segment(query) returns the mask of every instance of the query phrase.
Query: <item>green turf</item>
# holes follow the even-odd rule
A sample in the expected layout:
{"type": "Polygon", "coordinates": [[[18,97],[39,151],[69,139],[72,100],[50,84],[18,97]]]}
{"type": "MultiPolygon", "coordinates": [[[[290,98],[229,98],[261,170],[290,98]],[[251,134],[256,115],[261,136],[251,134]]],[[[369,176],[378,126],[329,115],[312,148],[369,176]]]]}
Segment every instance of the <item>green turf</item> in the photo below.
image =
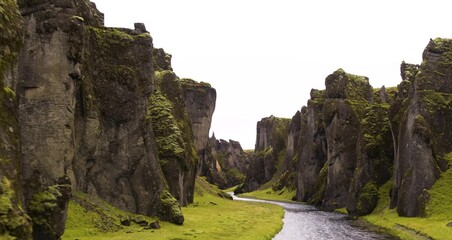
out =
{"type": "MultiPolygon", "coordinates": [[[[182,209],[185,219],[184,225],[179,226],[165,222],[160,222],[162,228],[157,230],[145,230],[140,226],[133,224],[129,227],[119,226],[120,216],[130,214],[113,208],[104,202],[98,200],[91,206],[82,207],[78,198],[88,201],[89,197],[78,193],[75,199],[71,201],[69,208],[66,233],[62,236],[64,240],[72,240],[76,239],[87,240],[107,239],[111,240],[166,239],[170,240],[183,239],[247,239],[251,240],[260,239],[270,239],[282,228],[283,209],[279,206],[268,204],[233,201],[217,197],[215,193],[217,189],[209,184],[204,179],[198,178],[196,182],[195,198],[194,203],[182,209]],[[110,227],[100,228],[106,225],[110,227]]],[[[150,221],[156,220],[153,218],[145,218],[150,221]]]]}
{"type": "MultiPolygon", "coordinates": [[[[389,210],[389,192],[391,188],[391,180],[379,189],[380,198],[377,206],[373,213],[363,218],[373,224],[383,227],[391,233],[398,236],[403,239],[419,239],[424,235],[436,239],[452,239],[452,227],[445,226],[452,221],[452,170],[450,169],[440,175],[442,176],[439,179],[429,191],[430,197],[430,201],[427,206],[427,217],[423,218],[417,217],[399,217],[394,209],[389,210]]],[[[452,153],[448,153],[445,157],[451,167],[452,165],[452,153]]]]}

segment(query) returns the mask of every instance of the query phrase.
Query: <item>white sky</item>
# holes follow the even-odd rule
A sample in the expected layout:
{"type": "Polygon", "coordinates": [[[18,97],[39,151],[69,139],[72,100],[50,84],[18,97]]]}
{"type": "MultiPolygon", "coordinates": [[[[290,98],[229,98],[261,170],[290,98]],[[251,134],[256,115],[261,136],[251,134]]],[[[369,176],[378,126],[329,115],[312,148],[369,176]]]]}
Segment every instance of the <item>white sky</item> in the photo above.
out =
{"type": "Polygon", "coordinates": [[[430,38],[442,37],[450,38],[452,34],[452,2],[445,0],[384,0],[376,1],[354,0],[227,0],[126,0],[92,0],[105,15],[106,26],[133,28],[134,22],[143,22],[152,36],[155,47],[162,48],[173,56],[172,61],[173,69],[179,77],[208,82],[217,90],[217,102],[211,129],[218,138],[238,140],[244,149],[254,149],[257,120],[272,115],[290,118],[306,103],[312,88],[324,89],[324,78],[339,68],[351,73],[368,76],[373,87],[396,86],[400,81],[400,64],[402,60],[417,64],[421,62],[423,50],[430,38]]]}

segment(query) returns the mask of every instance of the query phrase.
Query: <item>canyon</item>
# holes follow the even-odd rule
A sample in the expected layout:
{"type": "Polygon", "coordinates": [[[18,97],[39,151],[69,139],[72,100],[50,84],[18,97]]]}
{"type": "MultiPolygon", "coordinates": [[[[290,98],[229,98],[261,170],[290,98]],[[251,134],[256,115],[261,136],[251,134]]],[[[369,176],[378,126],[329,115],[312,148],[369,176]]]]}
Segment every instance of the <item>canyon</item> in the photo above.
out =
{"type": "Polygon", "coordinates": [[[236,194],[268,189],[289,192],[292,200],[308,203],[326,211],[344,209],[352,217],[367,215],[373,212],[381,199],[378,191],[389,184],[391,193],[385,196],[400,217],[428,217],[432,196],[429,191],[443,174],[449,171],[452,146],[452,40],[439,38],[430,40],[423,53],[423,62],[418,65],[401,62],[401,83],[395,87],[372,88],[367,77],[351,74],[339,69],[325,77],[325,90],[312,89],[307,103],[290,119],[269,116],[258,122],[255,150],[243,150],[238,141],[218,139],[209,133],[216,104],[216,90],[208,83],[178,77],[171,66],[171,56],[163,49],[154,47],[152,38],[143,23],[136,23],[133,29],[105,27],[103,14],[88,0],[5,0],[0,3],[2,32],[0,39],[0,236],[22,239],[60,239],[64,232],[69,203],[75,194],[83,194],[100,199],[120,210],[153,217],[179,225],[184,224],[185,219],[181,208],[194,203],[197,176],[223,189],[237,186],[236,194]]]}

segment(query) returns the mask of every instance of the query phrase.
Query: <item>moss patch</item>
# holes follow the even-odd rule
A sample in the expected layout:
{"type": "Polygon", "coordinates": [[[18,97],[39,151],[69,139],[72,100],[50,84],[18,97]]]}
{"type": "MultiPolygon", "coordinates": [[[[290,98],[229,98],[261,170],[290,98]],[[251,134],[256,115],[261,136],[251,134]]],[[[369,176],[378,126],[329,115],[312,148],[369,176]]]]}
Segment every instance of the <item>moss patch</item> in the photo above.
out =
{"type": "Polygon", "coordinates": [[[0,3],[0,65],[0,80],[2,80],[6,70],[11,67],[15,65],[18,53],[22,45],[23,39],[23,21],[19,11],[19,9],[15,0],[2,0],[0,3]]]}
{"type": "MultiPolygon", "coordinates": [[[[182,132],[176,120],[173,115],[174,109],[172,102],[168,100],[158,91],[150,96],[149,115],[152,123],[154,132],[156,136],[157,147],[159,156],[163,159],[171,157],[178,159],[183,159],[185,154],[185,150],[184,141],[182,136],[182,132]]],[[[165,164],[164,159],[160,164],[165,164]]]]}
{"type": "Polygon", "coordinates": [[[177,200],[166,190],[162,190],[160,194],[160,200],[162,204],[162,208],[164,212],[163,214],[162,212],[162,216],[166,216],[166,217],[169,222],[175,223],[179,225],[182,225],[184,221],[184,217],[181,210],[180,206],[177,200]]]}
{"type": "MultiPolygon", "coordinates": [[[[435,239],[449,239],[452,234],[452,228],[446,226],[452,219],[452,191],[449,190],[452,183],[452,172],[450,167],[446,172],[442,173],[440,177],[428,192],[430,195],[430,200],[427,205],[427,217],[423,218],[417,217],[410,218],[406,217],[399,217],[394,209],[390,210],[389,207],[390,202],[389,193],[392,187],[392,179],[380,188],[379,193],[379,201],[373,213],[363,218],[373,224],[378,225],[383,227],[393,234],[405,239],[413,239],[420,236],[426,235],[435,239]]],[[[444,157],[448,162],[449,166],[452,166],[452,153],[448,153],[444,157]]]]}
{"type": "Polygon", "coordinates": [[[29,239],[31,235],[31,222],[28,216],[24,213],[20,207],[17,207],[17,203],[14,202],[14,192],[11,188],[11,184],[9,180],[5,177],[3,177],[0,183],[0,239],[29,239]]]}

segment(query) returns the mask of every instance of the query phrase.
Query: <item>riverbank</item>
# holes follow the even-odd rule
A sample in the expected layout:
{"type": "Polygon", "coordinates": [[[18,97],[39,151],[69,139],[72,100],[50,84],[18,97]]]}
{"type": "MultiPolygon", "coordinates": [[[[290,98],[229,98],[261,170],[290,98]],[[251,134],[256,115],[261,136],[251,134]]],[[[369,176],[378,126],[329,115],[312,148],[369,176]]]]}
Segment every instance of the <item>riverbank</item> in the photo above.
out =
{"type": "MultiPolygon", "coordinates": [[[[392,180],[381,187],[379,191],[379,202],[372,214],[362,217],[366,220],[371,223],[382,227],[392,234],[404,239],[451,239],[452,233],[452,193],[451,189],[452,183],[452,170],[444,172],[433,186],[428,192],[430,197],[427,207],[426,217],[414,217],[410,218],[398,216],[394,209],[389,209],[389,193],[392,186],[392,180]]],[[[446,155],[450,167],[452,165],[452,152],[446,155]]]]}
{"type": "MultiPolygon", "coordinates": [[[[452,192],[450,186],[452,186],[452,171],[445,171],[429,192],[430,196],[430,200],[427,206],[427,210],[426,217],[400,217],[394,209],[389,209],[390,200],[389,193],[392,187],[392,180],[390,180],[379,189],[379,199],[378,204],[374,211],[370,214],[359,218],[362,226],[374,231],[389,234],[403,240],[407,240],[418,239],[422,240],[427,239],[451,239],[452,233],[452,192]]],[[[294,193],[285,189],[279,191],[275,191],[270,188],[266,189],[261,189],[253,192],[237,195],[243,197],[286,202],[294,202],[291,200],[294,193]]],[[[335,209],[337,213],[347,214],[345,208],[335,209]]],[[[452,153],[446,156],[451,167],[452,165],[452,153]]]]}
{"type": "MultiPolygon", "coordinates": [[[[271,239],[282,228],[284,212],[282,207],[270,204],[233,201],[218,197],[218,189],[201,178],[197,178],[194,204],[182,208],[185,219],[184,225],[180,226],[165,222],[159,222],[162,229],[145,229],[137,224],[133,223],[129,226],[121,226],[120,219],[130,214],[112,207],[104,202],[93,199],[83,194],[77,194],[70,203],[66,228],[63,240],[72,240],[77,239],[90,240],[111,239],[109,240],[170,239],[246,239],[252,240],[257,239],[271,239]],[[82,200],[86,204],[79,204],[82,200]]],[[[141,216],[137,216],[149,222],[153,222],[158,219],[141,216]]]]}

